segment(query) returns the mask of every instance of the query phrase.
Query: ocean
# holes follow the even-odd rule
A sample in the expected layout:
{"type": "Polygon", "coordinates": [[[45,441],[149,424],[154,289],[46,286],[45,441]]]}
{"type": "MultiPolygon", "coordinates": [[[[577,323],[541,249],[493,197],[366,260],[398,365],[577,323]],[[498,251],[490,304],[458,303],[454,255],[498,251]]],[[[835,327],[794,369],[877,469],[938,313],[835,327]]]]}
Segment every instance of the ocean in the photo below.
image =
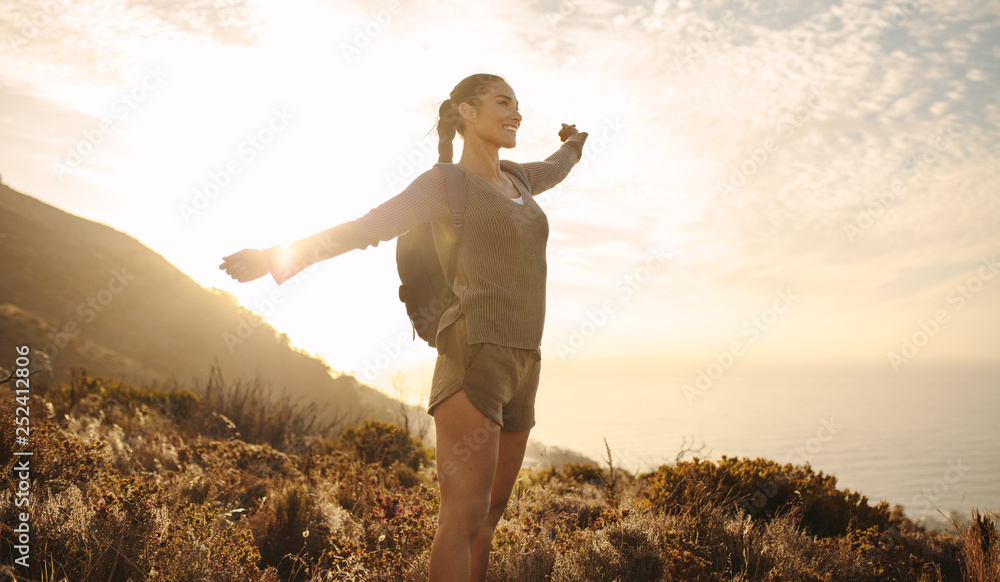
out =
{"type": "Polygon", "coordinates": [[[690,379],[621,379],[591,377],[569,381],[544,378],[536,402],[536,425],[531,436],[547,445],[573,450],[603,463],[606,439],[616,466],[633,471],[649,471],[664,463],[673,463],[684,441],[695,449],[683,458],[758,457],[799,464],[809,463],[814,471],[837,477],[838,486],[860,492],[872,502],[883,501],[903,505],[908,516],[938,529],[947,523],[940,513],[967,520],[972,508],[1000,512],[1000,380],[984,379],[815,379],[811,378],[749,379],[726,378],[703,392],[686,396],[683,387],[690,379]]]}

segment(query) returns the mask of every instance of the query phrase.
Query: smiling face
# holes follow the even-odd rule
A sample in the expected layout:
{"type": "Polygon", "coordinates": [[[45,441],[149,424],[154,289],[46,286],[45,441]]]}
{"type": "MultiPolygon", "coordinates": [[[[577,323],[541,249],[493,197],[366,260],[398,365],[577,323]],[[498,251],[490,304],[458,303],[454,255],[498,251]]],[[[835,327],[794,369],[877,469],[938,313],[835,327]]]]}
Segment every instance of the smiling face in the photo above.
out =
{"type": "Polygon", "coordinates": [[[467,140],[473,135],[485,142],[506,148],[513,148],[516,144],[516,133],[522,119],[518,109],[518,103],[513,90],[506,82],[496,81],[485,86],[485,92],[478,95],[478,108],[464,102],[460,107],[464,128],[463,138],[467,140]]]}

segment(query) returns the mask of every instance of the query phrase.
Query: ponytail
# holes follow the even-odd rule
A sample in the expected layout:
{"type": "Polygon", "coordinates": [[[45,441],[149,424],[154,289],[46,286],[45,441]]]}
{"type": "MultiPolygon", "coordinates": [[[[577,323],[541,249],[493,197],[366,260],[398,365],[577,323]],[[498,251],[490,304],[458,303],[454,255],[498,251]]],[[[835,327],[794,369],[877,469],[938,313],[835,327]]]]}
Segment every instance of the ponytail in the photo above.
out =
{"type": "Polygon", "coordinates": [[[464,135],[460,116],[458,112],[458,106],[463,103],[468,103],[477,108],[479,103],[478,96],[488,92],[487,84],[497,81],[505,81],[502,77],[490,74],[476,74],[463,79],[452,91],[449,98],[442,103],[439,109],[439,119],[437,125],[439,140],[438,148],[439,154],[439,162],[453,163],[453,143],[456,133],[464,135]]]}
{"type": "Polygon", "coordinates": [[[437,126],[439,138],[438,150],[439,154],[439,162],[453,163],[453,143],[456,133],[456,114],[455,107],[450,99],[446,99],[439,108],[439,120],[437,126]]]}

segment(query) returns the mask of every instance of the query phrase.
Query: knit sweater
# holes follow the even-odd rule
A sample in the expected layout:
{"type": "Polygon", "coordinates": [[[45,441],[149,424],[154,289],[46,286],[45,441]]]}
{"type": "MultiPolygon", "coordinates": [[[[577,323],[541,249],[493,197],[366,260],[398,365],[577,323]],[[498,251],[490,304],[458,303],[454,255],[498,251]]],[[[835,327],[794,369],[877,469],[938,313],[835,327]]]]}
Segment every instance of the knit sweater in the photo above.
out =
{"type": "MultiPolygon", "coordinates": [[[[454,285],[456,299],[441,316],[439,332],[465,314],[469,344],[485,342],[518,348],[534,349],[540,346],[545,314],[546,246],[549,229],[546,215],[532,197],[560,183],[580,159],[587,133],[578,133],[568,139],[558,150],[543,161],[519,164],[530,184],[529,193],[514,175],[510,178],[524,201],[518,204],[477,175],[458,165],[464,175],[467,196],[454,285]]],[[[439,168],[432,168],[420,175],[400,193],[356,220],[339,225],[280,250],[276,247],[266,250],[272,276],[279,285],[310,264],[356,249],[363,249],[394,238],[425,222],[434,222],[435,242],[440,248],[451,231],[451,219],[444,174],[439,168]]]]}

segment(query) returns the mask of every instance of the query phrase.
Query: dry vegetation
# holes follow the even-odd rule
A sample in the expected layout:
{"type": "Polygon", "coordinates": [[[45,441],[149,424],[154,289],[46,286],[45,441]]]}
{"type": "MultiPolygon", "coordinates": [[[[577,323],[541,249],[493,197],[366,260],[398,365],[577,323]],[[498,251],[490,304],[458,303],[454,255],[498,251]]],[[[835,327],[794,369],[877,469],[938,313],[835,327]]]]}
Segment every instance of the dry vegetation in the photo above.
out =
{"type": "MultiPolygon", "coordinates": [[[[144,388],[114,380],[77,375],[70,383],[33,387],[31,406],[32,491],[30,572],[11,565],[16,510],[13,500],[13,389],[4,384],[0,460],[4,458],[0,578],[45,581],[378,581],[425,580],[438,503],[431,452],[400,428],[377,421],[346,427],[344,420],[322,422],[314,409],[275,403],[259,384],[225,384],[217,374],[192,391],[144,388]]],[[[575,465],[524,472],[496,536],[489,581],[604,581],[917,582],[944,581],[994,582],[1000,579],[1000,545],[993,516],[976,516],[966,525],[954,524],[954,536],[926,531],[883,503],[873,504],[859,494],[837,489],[835,479],[802,466],[782,465],[763,459],[691,460],[663,466],[652,473],[636,475],[615,468],[609,451],[606,466],[575,465]]]]}

